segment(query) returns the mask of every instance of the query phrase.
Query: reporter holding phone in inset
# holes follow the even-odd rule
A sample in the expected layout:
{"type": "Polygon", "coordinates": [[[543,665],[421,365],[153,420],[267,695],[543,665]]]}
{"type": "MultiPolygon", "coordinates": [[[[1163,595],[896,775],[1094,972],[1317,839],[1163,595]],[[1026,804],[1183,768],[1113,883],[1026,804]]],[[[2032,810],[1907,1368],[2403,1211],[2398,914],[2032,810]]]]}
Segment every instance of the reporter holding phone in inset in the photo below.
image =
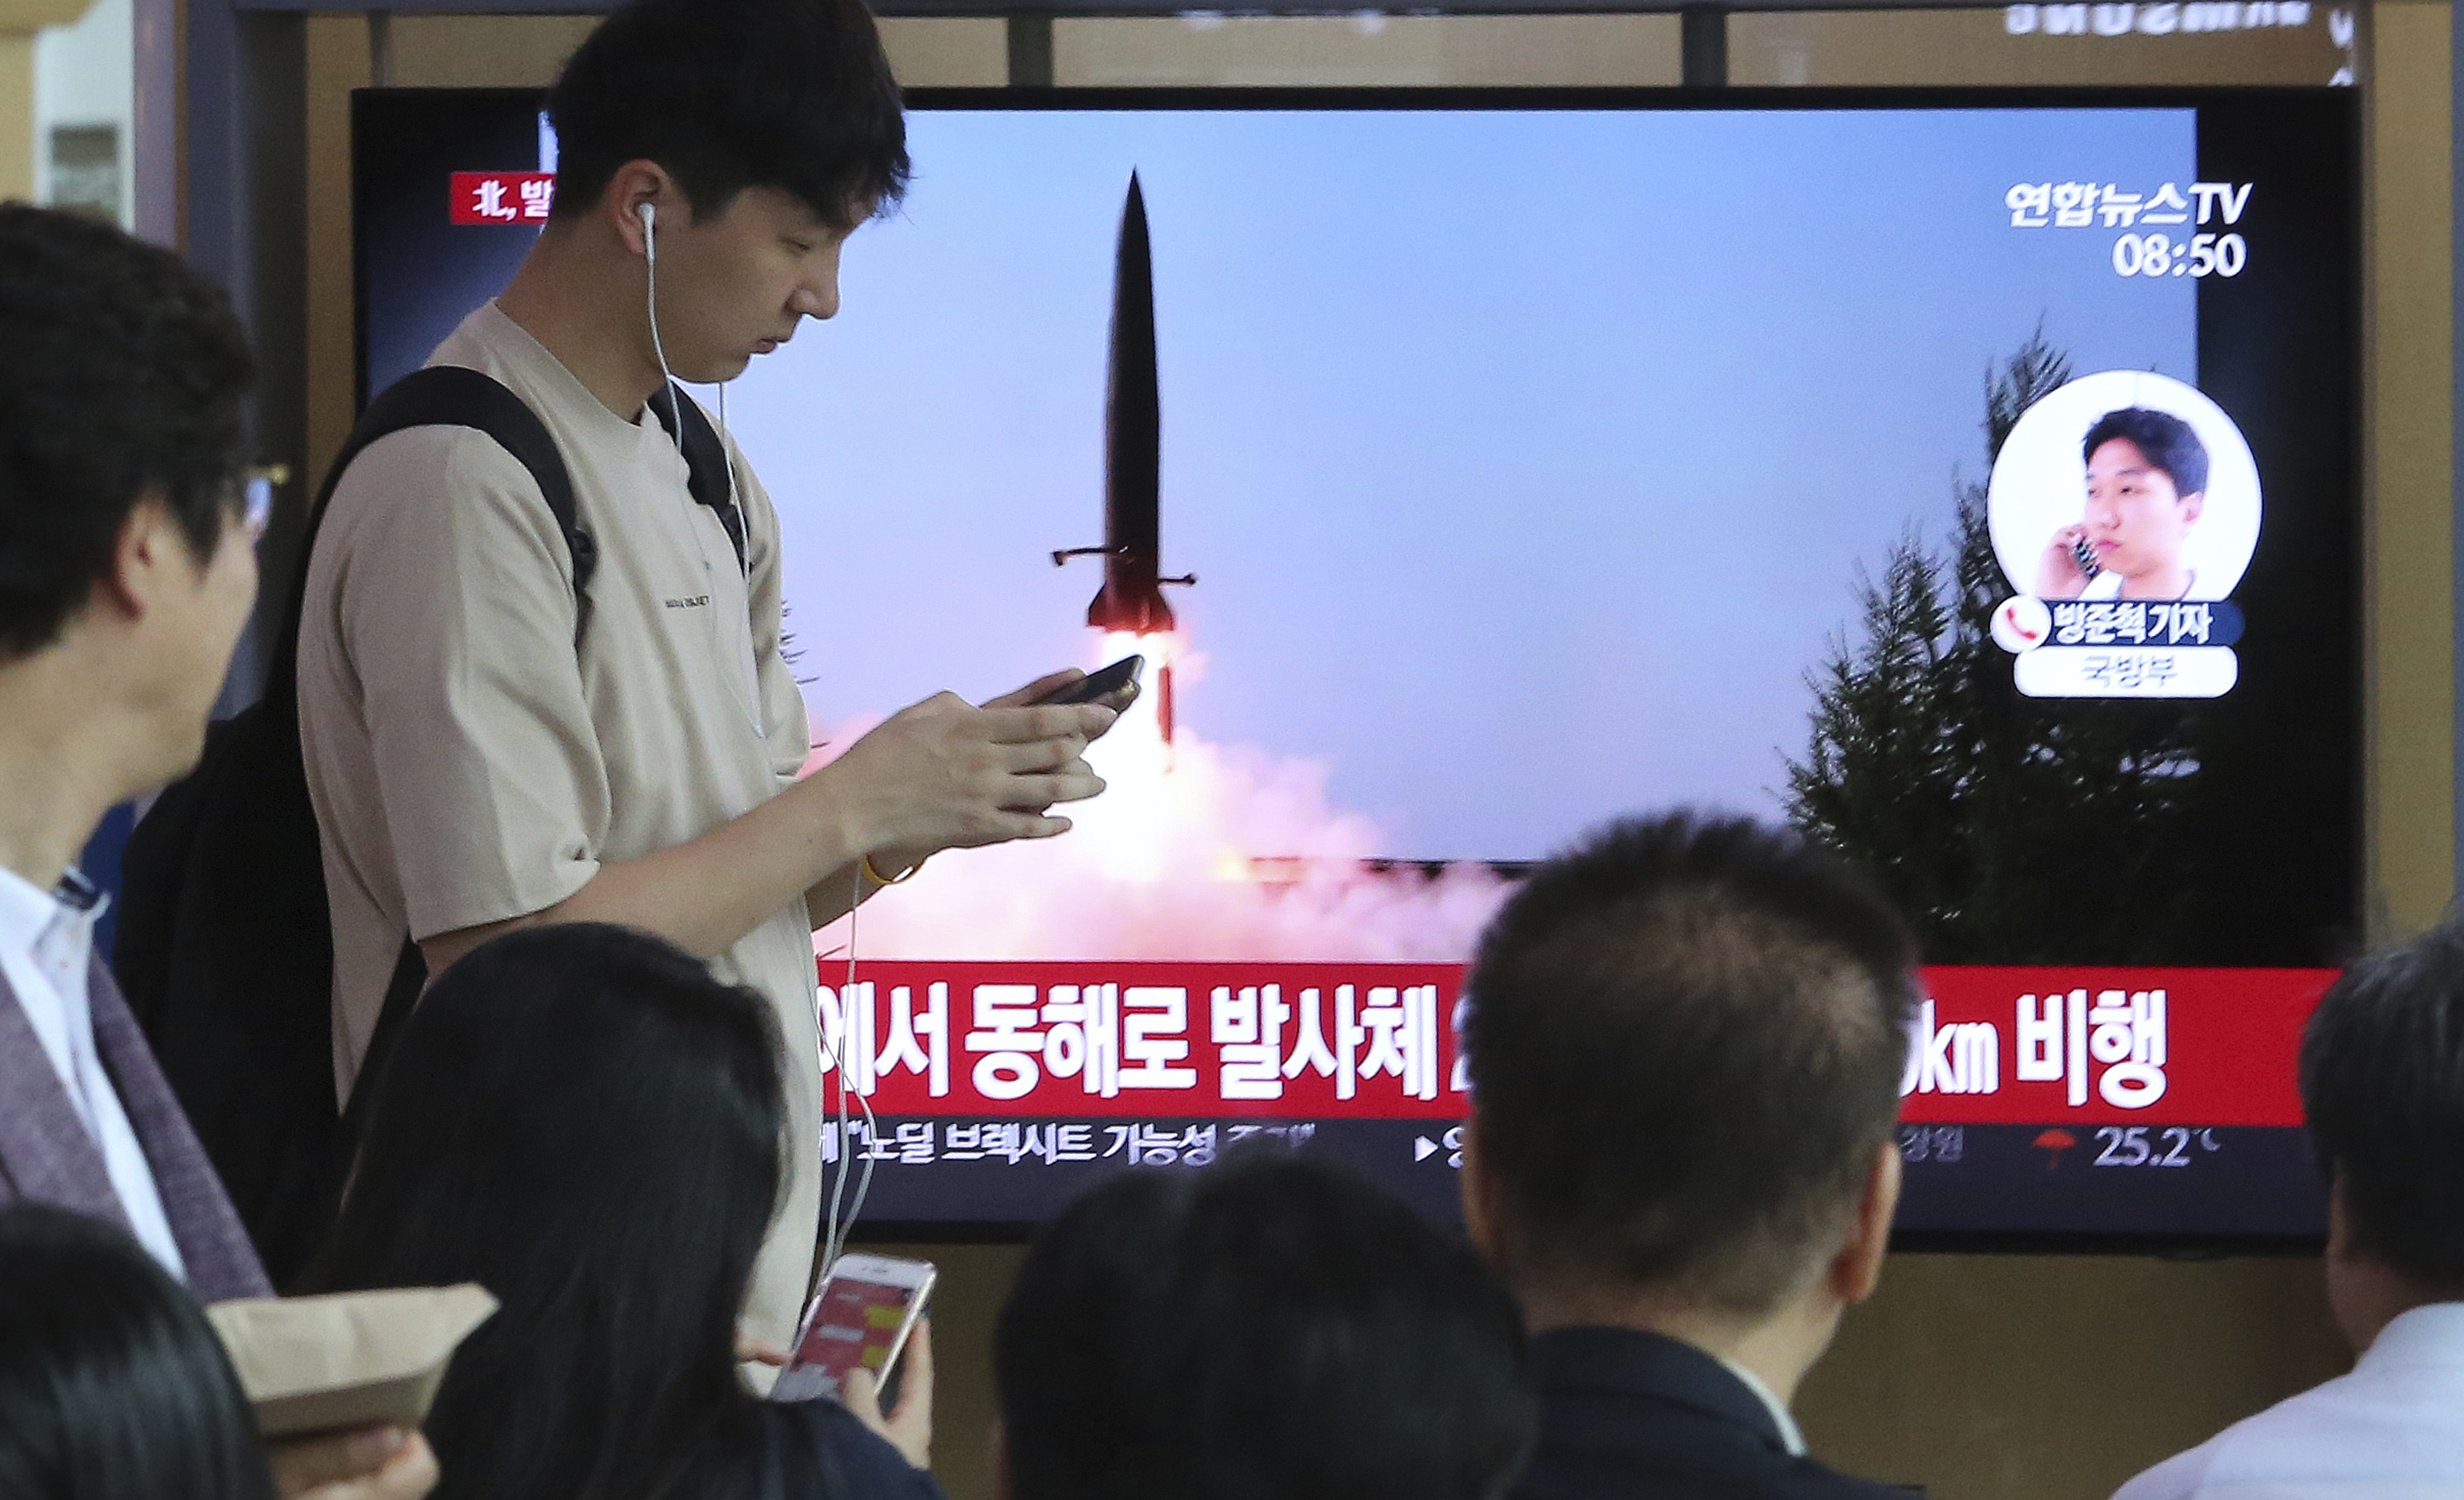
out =
{"type": "Polygon", "coordinates": [[[2184,556],[2192,529],[2205,512],[2210,465],[2208,451],[2189,423],[2167,412],[2138,407],[2110,411],[2090,428],[2081,444],[2086,470],[2086,497],[2081,520],[2057,528],[2040,560],[2035,593],[2039,599],[2108,599],[2171,601],[2214,595],[2198,592],[2198,571],[2184,556]]]}
{"type": "Polygon", "coordinates": [[[426,1424],[446,1474],[438,1499],[588,1495],[594,1500],[941,1500],[927,1463],[933,1382],[929,1333],[920,1326],[906,1352],[899,1402],[880,1414],[869,1380],[851,1380],[847,1401],[765,1401],[743,1383],[738,1315],[765,1233],[784,1197],[790,1134],[776,1025],[761,995],[714,979],[699,960],[650,935],[601,924],[562,924],[505,936],[461,960],[423,998],[375,1093],[358,1171],[314,1282],[325,1290],[478,1282],[502,1305],[453,1357],[426,1424]]]}

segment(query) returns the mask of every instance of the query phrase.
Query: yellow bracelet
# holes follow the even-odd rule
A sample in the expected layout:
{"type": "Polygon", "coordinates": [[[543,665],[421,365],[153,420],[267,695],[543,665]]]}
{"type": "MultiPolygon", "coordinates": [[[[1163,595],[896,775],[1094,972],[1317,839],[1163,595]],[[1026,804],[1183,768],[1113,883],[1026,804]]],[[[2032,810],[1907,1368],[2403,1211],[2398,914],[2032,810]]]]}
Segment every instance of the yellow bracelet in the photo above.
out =
{"type": "Polygon", "coordinates": [[[896,885],[912,878],[921,869],[921,860],[894,878],[883,875],[873,864],[869,853],[862,855],[860,861],[863,873],[877,885],[885,887],[896,885]]]}

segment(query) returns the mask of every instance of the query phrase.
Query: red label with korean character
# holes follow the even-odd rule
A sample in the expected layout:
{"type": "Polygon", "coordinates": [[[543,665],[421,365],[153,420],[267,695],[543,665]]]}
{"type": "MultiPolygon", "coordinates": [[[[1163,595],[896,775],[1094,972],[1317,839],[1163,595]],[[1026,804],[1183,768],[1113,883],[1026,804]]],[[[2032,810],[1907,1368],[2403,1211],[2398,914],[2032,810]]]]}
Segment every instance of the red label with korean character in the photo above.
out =
{"type": "MultiPolygon", "coordinates": [[[[1118,961],[1079,962],[881,961],[822,970],[823,1063],[887,1115],[1357,1117],[1455,1119],[1466,1113],[1467,1083],[1457,1049],[1462,967],[1433,964],[1118,961]]],[[[2190,1121],[2199,1125],[2299,1125],[2295,1066],[2300,1026],[2335,974],[2327,970],[1937,967],[1925,971],[1925,997],[1911,1024],[1902,1117],[1915,1123],[2190,1121]]],[[[1008,1143],[989,1140],[967,1149],[1008,1155],[1008,1143]]]]}
{"type": "Polygon", "coordinates": [[[544,225],[549,216],[554,197],[555,174],[547,172],[503,171],[495,172],[453,172],[451,177],[450,219],[455,225],[544,225]]]}

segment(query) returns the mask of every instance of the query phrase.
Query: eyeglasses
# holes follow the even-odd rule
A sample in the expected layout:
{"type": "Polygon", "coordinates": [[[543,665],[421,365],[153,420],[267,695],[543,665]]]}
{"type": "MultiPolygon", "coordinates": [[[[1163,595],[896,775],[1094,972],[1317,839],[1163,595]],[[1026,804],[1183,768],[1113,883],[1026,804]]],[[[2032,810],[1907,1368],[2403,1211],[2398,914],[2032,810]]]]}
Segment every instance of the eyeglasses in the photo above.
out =
{"type": "Polygon", "coordinates": [[[248,469],[243,475],[243,524],[247,538],[253,545],[261,540],[270,524],[277,493],[291,479],[288,465],[276,464],[248,469]]]}

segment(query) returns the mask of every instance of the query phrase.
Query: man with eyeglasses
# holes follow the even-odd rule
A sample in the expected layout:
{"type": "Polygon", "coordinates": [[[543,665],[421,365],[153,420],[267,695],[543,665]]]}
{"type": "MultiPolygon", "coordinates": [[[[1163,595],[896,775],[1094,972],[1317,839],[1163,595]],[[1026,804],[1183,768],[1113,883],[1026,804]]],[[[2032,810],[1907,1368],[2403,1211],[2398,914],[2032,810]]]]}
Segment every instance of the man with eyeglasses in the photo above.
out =
{"type": "MultiPolygon", "coordinates": [[[[257,592],[253,540],[270,489],[241,474],[242,407],[254,363],[225,298],[168,254],[89,219],[16,204],[0,206],[0,1205],[38,1201],[122,1227],[203,1303],[271,1294],[253,1248],[92,942],[101,898],[74,862],[106,810],[181,776],[200,758],[209,716],[257,592]]],[[[435,1483],[435,1462],[416,1434],[378,1428],[275,1450],[285,1493],[319,1500],[412,1500],[435,1483]]]]}

